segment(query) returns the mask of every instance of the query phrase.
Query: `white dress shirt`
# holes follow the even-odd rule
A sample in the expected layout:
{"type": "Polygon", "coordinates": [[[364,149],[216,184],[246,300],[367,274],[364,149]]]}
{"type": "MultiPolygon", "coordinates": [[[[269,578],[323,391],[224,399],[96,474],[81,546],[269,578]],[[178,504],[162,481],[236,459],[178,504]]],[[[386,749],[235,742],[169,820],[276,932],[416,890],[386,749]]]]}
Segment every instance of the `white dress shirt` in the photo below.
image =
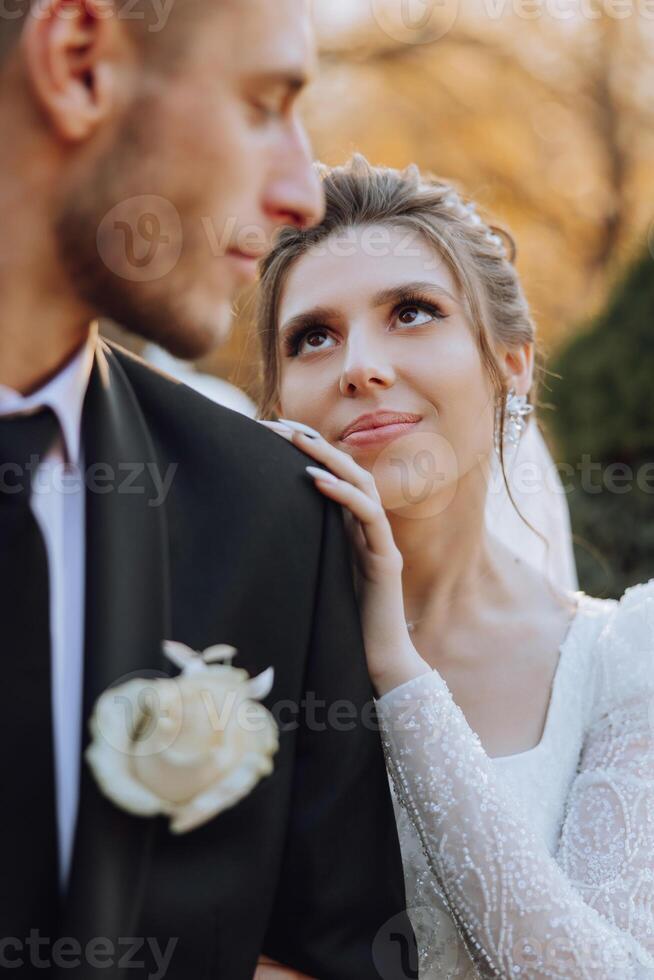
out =
{"type": "Polygon", "coordinates": [[[82,409],[92,367],[98,327],[93,323],[88,341],[57,375],[39,390],[26,396],[0,384],[0,415],[28,413],[47,406],[53,410],[59,422],[60,432],[54,444],[35,472],[31,498],[31,508],[43,535],[47,551],[50,586],[50,617],[52,672],[52,705],[54,733],[56,793],[61,879],[61,889],[65,890],[70,868],[78,802],[78,791],[85,613],[85,523],[84,454],[81,439],[82,409]]]}

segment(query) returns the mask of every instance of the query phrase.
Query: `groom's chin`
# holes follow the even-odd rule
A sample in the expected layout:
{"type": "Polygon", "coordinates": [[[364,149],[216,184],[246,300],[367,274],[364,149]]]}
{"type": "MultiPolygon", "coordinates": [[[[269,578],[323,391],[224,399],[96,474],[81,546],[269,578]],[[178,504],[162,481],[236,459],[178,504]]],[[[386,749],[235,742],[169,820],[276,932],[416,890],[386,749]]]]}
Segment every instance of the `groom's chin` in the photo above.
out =
{"type": "Polygon", "coordinates": [[[156,312],[149,311],[147,316],[144,310],[129,318],[129,322],[122,321],[121,325],[143,339],[156,344],[175,357],[185,360],[196,360],[206,355],[229,339],[233,323],[232,303],[226,300],[222,302],[213,303],[211,308],[203,311],[204,315],[198,316],[199,310],[193,311],[195,315],[189,310],[166,311],[163,307],[156,312]]]}
{"type": "Polygon", "coordinates": [[[147,338],[153,340],[175,357],[187,360],[195,360],[208,354],[213,350],[227,341],[230,335],[233,319],[230,307],[226,306],[221,319],[217,318],[200,326],[177,322],[172,327],[165,325],[158,337],[154,336],[147,338]]]}
{"type": "Polygon", "coordinates": [[[160,341],[160,345],[173,355],[186,360],[194,360],[207,354],[217,347],[227,342],[230,335],[233,323],[233,314],[230,304],[225,303],[223,307],[213,312],[212,317],[200,323],[182,322],[177,322],[172,329],[165,332],[160,341]]]}

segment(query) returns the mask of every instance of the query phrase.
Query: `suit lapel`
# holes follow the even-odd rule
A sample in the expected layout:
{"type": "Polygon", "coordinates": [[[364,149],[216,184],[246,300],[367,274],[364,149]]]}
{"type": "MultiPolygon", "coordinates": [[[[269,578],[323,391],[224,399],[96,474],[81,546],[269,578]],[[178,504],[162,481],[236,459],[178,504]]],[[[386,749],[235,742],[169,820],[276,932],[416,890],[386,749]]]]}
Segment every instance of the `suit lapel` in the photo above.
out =
{"type": "MultiPolygon", "coordinates": [[[[86,620],[79,808],[63,933],[83,943],[98,935],[113,940],[135,934],[154,841],[156,820],[131,816],[102,796],[83,755],[89,741],[88,723],[96,699],[105,689],[134,675],[155,677],[177,673],[161,654],[162,639],[170,636],[167,536],[163,506],[148,506],[155,495],[150,468],[157,462],[147,425],[126,375],[109,347],[99,342],[84,408],[83,433],[87,479],[86,502],[86,620]]],[[[102,973],[108,980],[121,974],[116,965],[102,973]]]]}

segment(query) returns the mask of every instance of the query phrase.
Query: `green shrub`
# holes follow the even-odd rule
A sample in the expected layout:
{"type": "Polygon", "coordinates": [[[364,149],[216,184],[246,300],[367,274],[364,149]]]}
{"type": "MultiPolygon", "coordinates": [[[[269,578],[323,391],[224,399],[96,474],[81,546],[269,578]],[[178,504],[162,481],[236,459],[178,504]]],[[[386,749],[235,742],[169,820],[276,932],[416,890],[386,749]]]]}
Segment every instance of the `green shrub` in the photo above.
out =
{"type": "Polygon", "coordinates": [[[616,285],[603,312],[582,330],[555,357],[549,368],[562,378],[549,381],[554,412],[547,418],[554,437],[553,449],[560,465],[563,482],[572,488],[568,496],[574,532],[577,538],[575,549],[581,588],[591,594],[619,596],[626,587],[654,576],[654,259],[647,248],[616,285]]]}

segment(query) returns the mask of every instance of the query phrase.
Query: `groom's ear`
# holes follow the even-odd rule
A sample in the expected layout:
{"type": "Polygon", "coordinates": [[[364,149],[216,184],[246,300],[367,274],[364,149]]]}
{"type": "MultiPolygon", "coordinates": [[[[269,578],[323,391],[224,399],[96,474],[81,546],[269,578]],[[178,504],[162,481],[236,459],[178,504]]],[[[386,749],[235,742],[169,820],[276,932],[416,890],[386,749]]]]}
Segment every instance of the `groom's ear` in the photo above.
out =
{"type": "Polygon", "coordinates": [[[135,59],[134,49],[112,3],[102,0],[40,0],[30,11],[20,41],[33,93],[61,139],[73,142],[88,139],[103,121],[111,116],[121,98],[120,83],[125,81],[127,68],[135,59]]]}

